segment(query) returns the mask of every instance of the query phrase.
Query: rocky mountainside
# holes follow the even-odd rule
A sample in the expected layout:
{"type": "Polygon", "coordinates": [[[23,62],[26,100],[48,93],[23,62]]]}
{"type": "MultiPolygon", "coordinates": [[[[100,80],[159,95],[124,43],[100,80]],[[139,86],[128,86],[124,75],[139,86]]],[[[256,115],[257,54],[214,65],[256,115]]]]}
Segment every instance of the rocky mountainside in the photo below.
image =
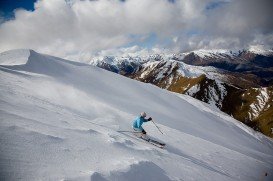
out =
{"type": "Polygon", "coordinates": [[[260,131],[269,136],[272,136],[273,120],[273,114],[272,99],[273,101],[272,87],[252,88],[255,84],[251,84],[251,78],[238,74],[233,75],[229,74],[224,71],[219,71],[215,68],[209,67],[204,67],[192,66],[176,61],[160,61],[158,62],[154,62],[147,64],[139,69],[136,73],[130,75],[131,78],[156,85],[162,88],[175,92],[189,95],[197,99],[216,107],[253,128],[258,131],[260,131]]]}
{"type": "MultiPolygon", "coordinates": [[[[211,66],[195,66],[186,64],[182,60],[188,61],[189,56],[199,57],[199,63],[193,61],[193,64],[201,65],[200,62],[212,62],[221,62],[224,58],[231,57],[225,62],[248,62],[246,64],[250,64],[255,67],[253,63],[249,63],[247,59],[237,59],[233,58],[247,53],[234,53],[230,52],[225,54],[217,52],[207,52],[194,52],[178,56],[180,54],[166,55],[155,55],[143,58],[139,57],[135,58],[129,57],[124,58],[114,57],[104,57],[100,59],[94,59],[91,64],[95,65],[113,72],[115,72],[140,81],[153,84],[159,87],[178,93],[186,94],[211,105],[232,116],[238,120],[259,131],[273,138],[272,130],[273,126],[273,107],[271,106],[273,97],[272,92],[272,86],[264,87],[265,82],[269,83],[270,81],[264,79],[264,77],[257,75],[250,71],[227,70],[221,69],[211,66]]],[[[257,56],[269,56],[265,62],[271,60],[270,53],[262,55],[255,54],[257,56]]],[[[270,69],[269,65],[266,69],[270,69]]]]}
{"type": "Polygon", "coordinates": [[[273,85],[273,50],[262,50],[251,49],[247,50],[240,50],[235,52],[224,50],[213,50],[215,51],[202,50],[185,53],[179,54],[174,54],[173,59],[184,62],[191,65],[211,66],[233,72],[238,72],[242,73],[255,75],[260,78],[260,85],[264,86],[268,86],[273,85]]]}

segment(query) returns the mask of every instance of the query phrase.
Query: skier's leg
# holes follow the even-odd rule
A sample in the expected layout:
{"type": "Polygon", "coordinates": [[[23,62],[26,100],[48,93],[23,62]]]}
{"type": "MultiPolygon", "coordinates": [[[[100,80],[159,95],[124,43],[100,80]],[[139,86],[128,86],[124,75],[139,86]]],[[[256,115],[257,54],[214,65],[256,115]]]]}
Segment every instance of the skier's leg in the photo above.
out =
{"type": "Polygon", "coordinates": [[[134,128],[133,126],[133,130],[137,133],[133,133],[138,137],[141,137],[142,135],[142,130],[138,128],[134,128]]]}
{"type": "Polygon", "coordinates": [[[141,126],[142,130],[142,136],[140,136],[144,139],[150,139],[147,137],[147,133],[141,126]]]}
{"type": "Polygon", "coordinates": [[[142,132],[142,130],[138,128],[133,127],[133,130],[136,132],[142,132]]]}
{"type": "Polygon", "coordinates": [[[146,135],[146,132],[143,128],[142,133],[142,134],[146,135]]]}

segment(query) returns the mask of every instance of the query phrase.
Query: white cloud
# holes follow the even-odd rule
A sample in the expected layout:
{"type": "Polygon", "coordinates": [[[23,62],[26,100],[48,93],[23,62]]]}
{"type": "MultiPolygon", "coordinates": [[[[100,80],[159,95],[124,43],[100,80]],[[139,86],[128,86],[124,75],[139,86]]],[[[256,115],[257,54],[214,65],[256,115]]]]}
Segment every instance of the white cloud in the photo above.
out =
{"type": "Polygon", "coordinates": [[[136,45],[134,46],[123,48],[116,48],[104,50],[99,51],[95,54],[93,55],[98,56],[119,56],[123,57],[130,56],[139,56],[137,55],[147,56],[151,54],[169,53],[170,50],[168,49],[162,49],[162,47],[160,47],[156,46],[150,49],[144,48],[136,45]]]}
{"type": "MultiPolygon", "coordinates": [[[[164,44],[164,48],[176,51],[181,51],[203,48],[232,48],[236,47],[240,48],[257,43],[271,46],[273,42],[273,25],[271,19],[273,15],[271,8],[273,4],[271,0],[262,0],[258,1],[252,0],[223,1],[217,0],[177,0],[171,3],[167,0],[127,0],[124,2],[117,0],[100,0],[96,1],[82,0],[41,0],[35,3],[35,10],[32,12],[20,9],[15,11],[15,19],[4,22],[0,25],[0,51],[18,48],[30,48],[40,52],[68,58],[79,59],[86,59],[97,52],[104,53],[114,53],[110,51],[131,52],[130,48],[121,48],[137,40],[130,35],[138,35],[139,42],[144,40],[140,40],[153,32],[160,40],[169,40],[169,42],[164,44]],[[208,9],[207,6],[214,3],[217,5],[212,8],[208,9]],[[226,2],[223,5],[219,6],[222,2],[226,2]]],[[[154,48],[162,48],[163,45],[159,44],[154,48]]],[[[144,48],[144,51],[151,51],[144,48]]]]}

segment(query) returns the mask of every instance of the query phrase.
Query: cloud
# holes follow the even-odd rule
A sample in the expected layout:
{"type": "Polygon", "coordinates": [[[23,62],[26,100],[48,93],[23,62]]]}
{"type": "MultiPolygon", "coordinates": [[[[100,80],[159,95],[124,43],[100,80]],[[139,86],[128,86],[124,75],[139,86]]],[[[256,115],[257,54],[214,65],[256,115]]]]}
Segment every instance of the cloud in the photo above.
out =
{"type": "Polygon", "coordinates": [[[255,1],[257,0],[240,0],[236,1],[211,1],[215,3],[220,2],[222,3],[215,6],[210,6],[214,8],[208,8],[199,15],[200,21],[197,23],[188,23],[191,30],[197,32],[189,36],[182,31],[178,37],[179,41],[177,41],[176,45],[178,49],[190,50],[204,48],[245,48],[253,44],[263,44],[272,48],[273,42],[272,36],[273,34],[273,22],[271,18],[273,14],[271,7],[273,7],[273,1],[267,0],[255,1]]]}
{"type": "Polygon", "coordinates": [[[96,53],[92,55],[89,55],[93,58],[97,58],[99,57],[110,56],[127,57],[129,56],[134,57],[138,56],[143,57],[148,56],[152,54],[155,54],[170,53],[170,51],[166,49],[163,49],[159,47],[156,47],[156,46],[150,49],[141,47],[139,46],[130,46],[132,47],[122,48],[116,48],[104,50],[99,51],[96,53]]]}
{"type": "Polygon", "coordinates": [[[130,48],[125,49],[129,45],[134,48],[133,42],[140,42],[136,45],[141,49],[141,43],[145,39],[150,35],[156,35],[157,41],[153,40],[154,48],[160,49],[168,49],[174,51],[183,51],[204,48],[243,48],[251,44],[263,44],[268,46],[272,46],[273,40],[273,24],[271,20],[273,16],[271,9],[273,6],[272,0],[238,0],[234,1],[230,0],[177,0],[173,1],[165,0],[128,0],[124,1],[116,0],[100,0],[96,1],[82,0],[40,0],[35,3],[35,11],[28,11],[21,9],[15,10],[15,18],[4,22],[1,18],[0,31],[0,51],[18,48],[30,48],[40,52],[67,58],[80,59],[87,59],[94,54],[121,49],[120,51],[131,51],[130,48]]]}

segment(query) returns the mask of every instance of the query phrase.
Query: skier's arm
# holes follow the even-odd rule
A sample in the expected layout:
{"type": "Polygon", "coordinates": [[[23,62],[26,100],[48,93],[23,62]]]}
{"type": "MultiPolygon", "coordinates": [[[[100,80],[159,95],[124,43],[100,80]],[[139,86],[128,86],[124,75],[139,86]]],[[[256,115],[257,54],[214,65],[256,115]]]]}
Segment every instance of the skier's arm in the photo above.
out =
{"type": "Polygon", "coordinates": [[[147,122],[152,120],[152,118],[150,116],[148,119],[144,119],[144,122],[147,122]]]}

